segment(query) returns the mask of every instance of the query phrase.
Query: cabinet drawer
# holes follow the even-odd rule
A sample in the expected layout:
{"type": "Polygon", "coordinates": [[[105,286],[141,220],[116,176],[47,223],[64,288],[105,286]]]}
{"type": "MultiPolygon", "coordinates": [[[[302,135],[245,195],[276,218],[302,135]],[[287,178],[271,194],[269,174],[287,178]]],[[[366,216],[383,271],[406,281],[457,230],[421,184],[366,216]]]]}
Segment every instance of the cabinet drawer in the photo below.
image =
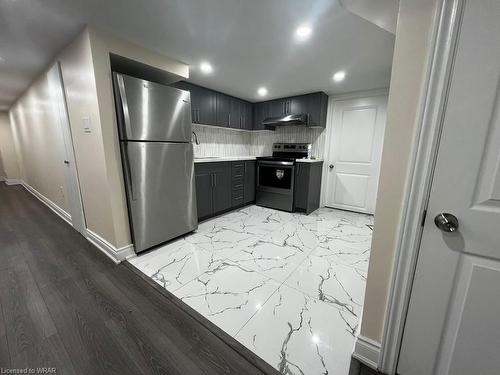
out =
{"type": "Polygon", "coordinates": [[[243,197],[244,195],[244,189],[242,188],[238,188],[240,189],[236,189],[232,191],[232,196],[233,200],[235,198],[243,197]]]}
{"type": "Polygon", "coordinates": [[[241,190],[233,191],[232,196],[232,204],[233,208],[235,206],[242,205],[244,202],[244,193],[243,189],[239,189],[241,190]]]}
{"type": "Polygon", "coordinates": [[[236,190],[243,189],[244,187],[244,177],[234,177],[232,181],[232,190],[236,190]]]}
{"type": "Polygon", "coordinates": [[[243,177],[244,175],[245,168],[244,166],[244,162],[233,162],[232,165],[232,175],[233,179],[243,177]]]}

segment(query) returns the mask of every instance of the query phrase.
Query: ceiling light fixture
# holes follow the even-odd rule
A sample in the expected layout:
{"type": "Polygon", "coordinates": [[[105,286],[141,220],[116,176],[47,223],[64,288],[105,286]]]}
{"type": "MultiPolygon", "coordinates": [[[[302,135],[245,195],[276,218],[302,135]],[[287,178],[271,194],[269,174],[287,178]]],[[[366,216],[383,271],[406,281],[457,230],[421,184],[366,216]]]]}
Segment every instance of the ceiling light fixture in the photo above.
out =
{"type": "Polygon", "coordinates": [[[259,87],[257,91],[258,95],[262,97],[267,95],[268,93],[268,92],[267,88],[263,87],[259,87]]]}
{"type": "Polygon", "coordinates": [[[212,73],[213,69],[213,68],[210,63],[209,63],[205,61],[200,64],[200,69],[204,74],[208,74],[212,73]]]}
{"type": "Polygon", "coordinates": [[[336,82],[340,82],[344,80],[346,75],[345,71],[337,71],[333,76],[333,80],[336,82]]]}
{"type": "Polygon", "coordinates": [[[312,34],[312,30],[311,26],[305,24],[298,27],[295,32],[295,36],[298,41],[304,41],[308,39],[311,35],[312,34]]]}

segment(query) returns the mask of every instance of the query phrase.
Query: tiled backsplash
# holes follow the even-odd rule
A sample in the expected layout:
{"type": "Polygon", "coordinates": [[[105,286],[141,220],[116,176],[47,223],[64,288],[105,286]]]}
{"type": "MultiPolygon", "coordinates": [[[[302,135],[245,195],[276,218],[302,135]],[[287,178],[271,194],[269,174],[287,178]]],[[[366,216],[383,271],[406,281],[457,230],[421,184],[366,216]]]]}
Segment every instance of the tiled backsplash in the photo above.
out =
{"type": "Polygon", "coordinates": [[[312,143],[312,156],[318,158],[322,158],[323,154],[325,138],[325,129],[317,128],[306,128],[299,126],[292,126],[280,127],[275,131],[255,131],[251,132],[207,126],[193,125],[193,129],[197,134],[200,145],[194,145],[194,151],[195,157],[218,156],[263,156],[272,154],[272,144],[276,142],[289,142],[312,143]]]}

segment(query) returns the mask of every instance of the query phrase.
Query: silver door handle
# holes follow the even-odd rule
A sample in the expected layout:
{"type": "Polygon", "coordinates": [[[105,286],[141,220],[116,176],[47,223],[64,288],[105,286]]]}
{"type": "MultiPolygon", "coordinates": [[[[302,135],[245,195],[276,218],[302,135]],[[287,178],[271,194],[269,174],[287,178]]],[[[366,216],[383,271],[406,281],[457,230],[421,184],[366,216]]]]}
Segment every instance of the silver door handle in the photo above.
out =
{"type": "Polygon", "coordinates": [[[330,170],[334,168],[334,165],[332,164],[330,164],[329,167],[330,170]]]}
{"type": "Polygon", "coordinates": [[[124,168],[126,175],[126,180],[128,180],[128,183],[130,192],[130,196],[131,200],[135,201],[136,200],[134,192],[132,177],[132,173],[131,170],[129,157],[128,152],[128,145],[126,142],[123,146],[123,156],[124,156],[123,160],[124,164],[124,168]]]}
{"type": "Polygon", "coordinates": [[[68,165],[71,163],[67,160],[64,160],[63,163],[68,165]]]}
{"type": "Polygon", "coordinates": [[[437,215],[436,216],[434,220],[435,225],[442,231],[445,232],[454,232],[458,230],[459,226],[459,222],[457,218],[453,214],[447,213],[441,213],[437,215]]]}

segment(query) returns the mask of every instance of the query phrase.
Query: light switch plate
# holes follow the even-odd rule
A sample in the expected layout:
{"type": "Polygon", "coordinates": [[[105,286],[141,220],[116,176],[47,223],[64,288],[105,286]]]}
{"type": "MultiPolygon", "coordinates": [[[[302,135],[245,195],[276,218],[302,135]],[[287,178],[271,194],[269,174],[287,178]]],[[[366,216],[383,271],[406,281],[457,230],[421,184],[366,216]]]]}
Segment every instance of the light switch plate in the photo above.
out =
{"type": "Polygon", "coordinates": [[[91,133],[91,124],[90,117],[86,116],[84,116],[83,118],[82,116],[82,120],[83,132],[86,133],[91,133]]]}

